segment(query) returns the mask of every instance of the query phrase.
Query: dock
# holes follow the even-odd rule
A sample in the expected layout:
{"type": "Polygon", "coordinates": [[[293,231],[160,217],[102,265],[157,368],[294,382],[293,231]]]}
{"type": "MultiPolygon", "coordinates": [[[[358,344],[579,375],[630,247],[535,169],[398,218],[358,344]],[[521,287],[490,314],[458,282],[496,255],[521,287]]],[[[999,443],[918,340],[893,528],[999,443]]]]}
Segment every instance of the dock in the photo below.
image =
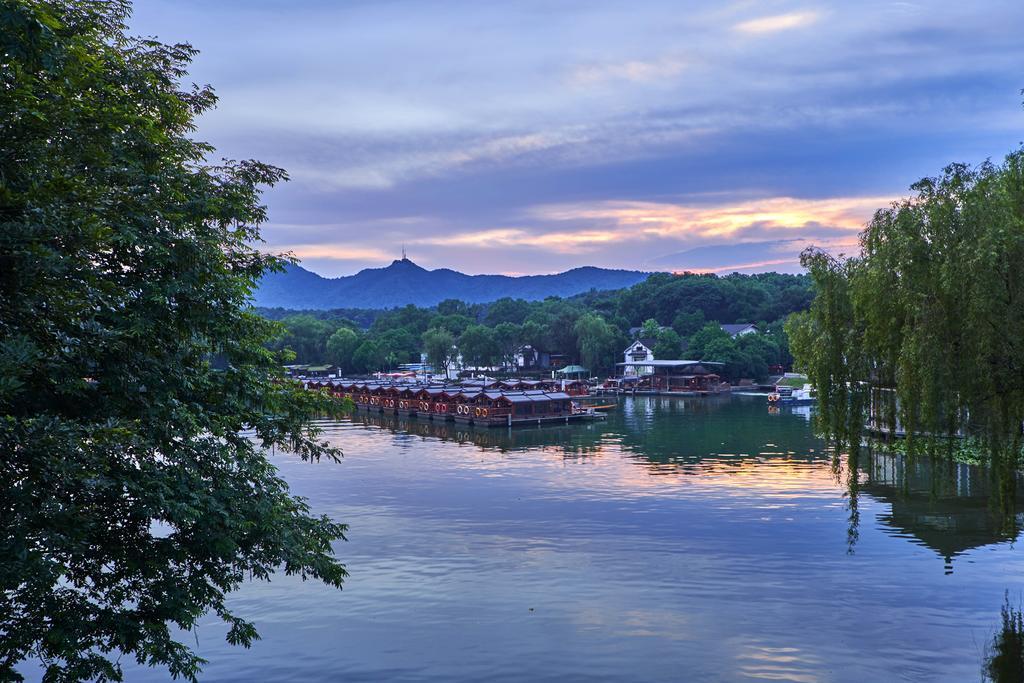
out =
{"type": "Polygon", "coordinates": [[[572,422],[587,419],[601,419],[594,409],[580,405],[578,399],[586,395],[586,385],[582,383],[547,382],[508,380],[503,382],[491,381],[472,381],[459,384],[428,384],[394,381],[358,381],[335,379],[315,379],[304,382],[307,389],[325,391],[336,397],[350,399],[359,410],[437,421],[451,421],[462,424],[487,427],[508,427],[572,422]]]}

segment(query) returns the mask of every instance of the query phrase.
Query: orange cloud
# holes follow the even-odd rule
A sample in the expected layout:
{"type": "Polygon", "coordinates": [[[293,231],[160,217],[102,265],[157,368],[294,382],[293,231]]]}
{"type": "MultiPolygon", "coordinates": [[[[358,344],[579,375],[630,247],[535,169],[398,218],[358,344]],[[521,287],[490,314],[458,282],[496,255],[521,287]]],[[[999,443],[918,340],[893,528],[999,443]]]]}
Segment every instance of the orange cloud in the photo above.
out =
{"type": "Polygon", "coordinates": [[[345,245],[317,244],[301,244],[283,247],[300,259],[326,259],[372,261],[382,261],[386,262],[396,257],[395,253],[381,250],[376,248],[345,245]]]}
{"type": "Polygon", "coordinates": [[[639,235],[680,238],[684,237],[717,238],[735,236],[739,231],[754,226],[768,230],[791,231],[813,227],[833,228],[842,231],[861,231],[876,209],[890,204],[894,197],[827,198],[811,200],[786,197],[778,197],[727,205],[696,207],[667,203],[624,201],[611,201],[594,204],[570,204],[541,206],[534,213],[539,218],[551,221],[600,222],[621,229],[613,231],[621,240],[634,239],[639,235]]]}

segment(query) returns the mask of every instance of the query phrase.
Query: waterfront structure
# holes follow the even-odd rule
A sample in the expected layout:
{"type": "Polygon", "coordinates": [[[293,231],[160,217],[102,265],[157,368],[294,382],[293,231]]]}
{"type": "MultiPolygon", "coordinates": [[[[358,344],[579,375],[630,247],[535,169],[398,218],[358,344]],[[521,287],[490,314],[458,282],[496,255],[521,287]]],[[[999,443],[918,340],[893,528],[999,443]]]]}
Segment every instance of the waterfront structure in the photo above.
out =
{"type": "Polygon", "coordinates": [[[682,395],[700,395],[715,394],[730,391],[732,387],[727,383],[723,382],[715,370],[724,363],[695,360],[652,360],[628,361],[618,364],[623,370],[623,376],[614,381],[614,386],[608,387],[633,393],[673,394],[682,395]],[[640,369],[646,370],[641,374],[640,369]]]}
{"type": "Polygon", "coordinates": [[[650,338],[639,338],[632,343],[623,353],[624,357],[624,363],[619,365],[624,365],[624,374],[628,376],[637,376],[646,374],[650,374],[653,370],[652,366],[643,364],[643,362],[655,360],[653,349],[656,343],[656,339],[650,338]]]}
{"type": "Polygon", "coordinates": [[[477,426],[510,426],[551,422],[566,422],[583,418],[591,414],[573,400],[587,388],[585,384],[577,383],[576,390],[583,390],[574,396],[558,387],[562,382],[554,380],[520,384],[514,389],[504,389],[497,380],[483,379],[457,385],[423,384],[375,380],[361,381],[338,379],[312,379],[305,382],[307,389],[324,390],[338,397],[351,399],[357,408],[374,412],[412,416],[433,420],[451,420],[477,426]],[[531,383],[535,388],[523,388],[531,383]]]}

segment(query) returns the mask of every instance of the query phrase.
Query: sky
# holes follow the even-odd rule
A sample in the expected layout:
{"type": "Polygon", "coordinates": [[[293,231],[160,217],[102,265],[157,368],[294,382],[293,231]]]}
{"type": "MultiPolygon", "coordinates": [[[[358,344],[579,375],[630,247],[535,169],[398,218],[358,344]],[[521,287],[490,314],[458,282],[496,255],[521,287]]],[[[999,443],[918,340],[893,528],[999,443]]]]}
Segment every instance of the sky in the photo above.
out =
{"type": "Polygon", "coordinates": [[[264,227],[265,249],[292,252],[310,270],[332,277],[386,265],[406,252],[421,267],[514,275],[558,272],[585,265],[638,270],[763,271],[799,272],[799,252],[810,244],[848,255],[857,252],[857,235],[876,210],[909,193],[909,184],[955,161],[976,164],[1016,149],[1024,131],[1021,90],[1024,86],[1024,2],[1017,0],[679,2],[490,2],[375,0],[137,0],[131,32],[199,48],[189,79],[215,87],[219,107],[200,118],[197,137],[210,142],[227,158],[253,158],[285,168],[291,180],[265,193],[270,219],[264,227]]]}

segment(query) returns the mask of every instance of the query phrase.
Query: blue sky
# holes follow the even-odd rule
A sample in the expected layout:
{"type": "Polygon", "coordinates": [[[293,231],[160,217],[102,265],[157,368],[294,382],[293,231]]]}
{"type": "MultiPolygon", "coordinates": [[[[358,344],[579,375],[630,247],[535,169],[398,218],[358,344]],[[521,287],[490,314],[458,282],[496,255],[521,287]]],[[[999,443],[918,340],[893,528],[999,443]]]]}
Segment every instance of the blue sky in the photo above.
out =
{"type": "Polygon", "coordinates": [[[797,253],[809,243],[848,253],[856,250],[856,234],[876,209],[907,192],[907,185],[953,161],[976,162],[1001,156],[1020,144],[1024,122],[1020,92],[1024,85],[1024,2],[1009,0],[902,2],[526,2],[504,3],[419,1],[329,2],[325,0],[141,0],[131,21],[134,33],[190,43],[202,51],[192,68],[192,80],[213,85],[221,99],[217,109],[201,118],[198,136],[230,158],[256,158],[286,168],[292,181],[268,192],[267,249],[293,252],[312,270],[332,277],[391,262],[405,244],[411,259],[428,268],[448,267],[471,273],[547,273],[584,265],[637,269],[700,269],[720,272],[797,271],[797,253]]]}

